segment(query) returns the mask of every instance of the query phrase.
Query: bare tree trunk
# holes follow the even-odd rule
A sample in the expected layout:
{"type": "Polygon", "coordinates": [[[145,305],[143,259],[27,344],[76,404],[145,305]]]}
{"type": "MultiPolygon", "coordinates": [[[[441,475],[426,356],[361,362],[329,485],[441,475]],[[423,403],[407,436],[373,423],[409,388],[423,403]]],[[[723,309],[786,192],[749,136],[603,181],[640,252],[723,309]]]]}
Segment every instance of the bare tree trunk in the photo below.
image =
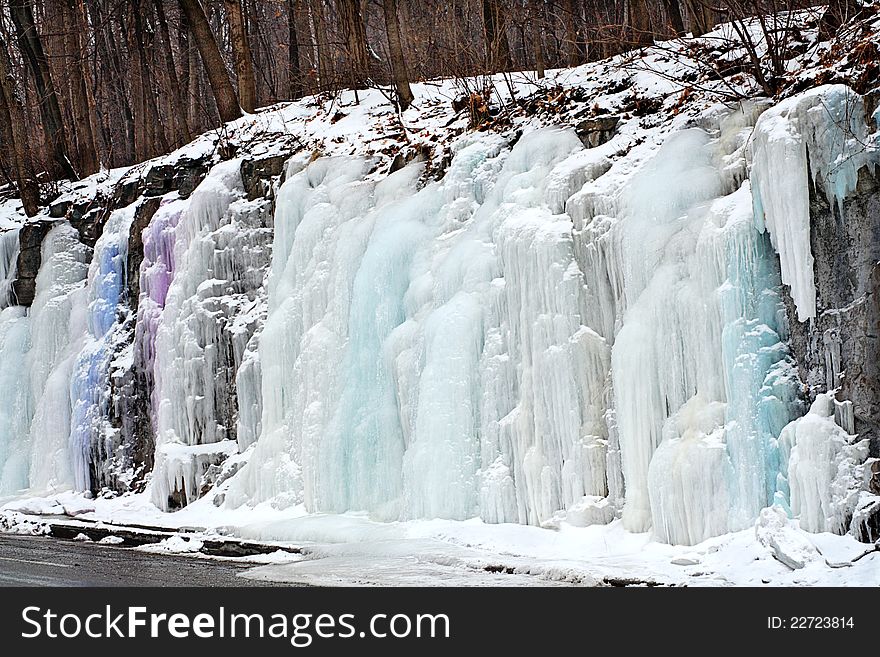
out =
{"type": "Polygon", "coordinates": [[[486,61],[489,71],[494,73],[503,70],[508,70],[511,66],[511,58],[505,25],[500,11],[499,0],[483,0],[483,19],[487,56],[486,61]]]}
{"type": "Polygon", "coordinates": [[[172,110],[178,119],[175,123],[177,133],[179,134],[183,143],[191,141],[192,137],[187,120],[184,99],[182,92],[183,86],[178,75],[173,55],[171,38],[162,0],[154,0],[158,26],[161,39],[161,48],[165,72],[169,88],[168,93],[172,110]]]}
{"type": "Polygon", "coordinates": [[[396,0],[383,0],[383,8],[388,39],[393,79],[396,88],[400,111],[405,111],[413,101],[414,97],[409,82],[405,59],[402,46],[396,0]]]}
{"type": "Polygon", "coordinates": [[[568,0],[566,9],[567,13],[565,24],[565,36],[568,67],[574,67],[580,65],[583,61],[584,54],[581,49],[580,44],[580,39],[578,27],[582,21],[582,17],[577,0],[568,0]]]}
{"type": "Polygon", "coordinates": [[[664,9],[665,9],[670,26],[676,36],[684,35],[685,31],[684,22],[682,16],[679,0],[663,0],[664,9]]]}
{"type": "Polygon", "coordinates": [[[41,117],[48,142],[49,151],[59,174],[65,177],[74,179],[79,178],[66,153],[67,140],[59,103],[40,38],[35,26],[33,13],[29,2],[20,1],[9,6],[10,15],[14,24],[19,47],[33,76],[37,90],[41,117]]]}
{"type": "Polygon", "coordinates": [[[546,75],[545,70],[546,66],[544,46],[544,36],[545,24],[544,15],[542,7],[542,0],[532,0],[529,7],[532,29],[533,47],[535,62],[536,74],[539,79],[543,79],[546,75]]]}
{"type": "Polygon", "coordinates": [[[255,79],[251,51],[245,27],[241,4],[241,0],[224,0],[230,29],[232,50],[235,62],[238,86],[238,95],[241,108],[246,112],[253,112],[257,104],[255,79]]]}
{"type": "Polygon", "coordinates": [[[40,193],[30,153],[24,142],[28,132],[24,119],[23,111],[15,92],[12,70],[8,57],[6,44],[0,35],[0,127],[2,127],[4,142],[10,145],[10,158],[13,163],[15,177],[24,211],[30,218],[39,212],[40,193]]]}
{"type": "MultiPolygon", "coordinates": [[[[90,32],[84,0],[72,0],[79,5],[75,7],[76,17],[75,22],[78,27],[80,44],[82,53],[81,62],[85,84],[85,97],[87,108],[87,114],[91,129],[93,143],[99,167],[104,159],[106,152],[106,147],[100,119],[100,115],[93,85],[97,85],[97,68],[90,59],[87,45],[89,40],[86,36],[90,32]]],[[[96,62],[98,50],[97,45],[92,52],[96,62]]],[[[96,42],[100,38],[95,31],[93,35],[96,42]]]]}
{"type": "Polygon", "coordinates": [[[186,91],[186,106],[188,123],[193,134],[200,132],[202,122],[198,111],[201,94],[201,76],[199,55],[194,44],[194,38],[185,17],[182,16],[180,31],[185,37],[185,54],[187,86],[186,91]]]}
{"type": "Polygon", "coordinates": [[[65,56],[69,78],[70,100],[74,125],[73,136],[76,142],[76,159],[81,175],[88,175],[97,171],[99,165],[90,116],[90,108],[88,103],[85,76],[86,58],[84,48],[82,47],[80,31],[75,27],[79,22],[77,18],[77,10],[74,0],[66,0],[61,6],[62,23],[66,26],[64,34],[65,56]]]}
{"type": "Polygon", "coordinates": [[[296,22],[298,0],[288,0],[287,4],[288,16],[288,94],[291,99],[296,99],[302,97],[303,93],[303,84],[299,59],[299,40],[296,22]]]}
{"type": "Polygon", "coordinates": [[[350,70],[350,81],[352,88],[356,90],[364,88],[369,72],[369,62],[366,44],[366,38],[362,3],[361,0],[337,0],[337,8],[339,12],[342,32],[345,36],[346,47],[350,70]]]}
{"type": "Polygon", "coordinates": [[[699,0],[686,0],[687,4],[691,30],[698,36],[708,32],[714,27],[714,14],[707,4],[699,0]]]}
{"type": "Polygon", "coordinates": [[[652,45],[653,41],[653,27],[651,22],[650,9],[646,0],[629,0],[630,18],[630,25],[632,33],[633,45],[640,46],[652,45]]]}
{"type": "MultiPolygon", "coordinates": [[[[140,50],[137,43],[138,37],[133,28],[131,17],[127,26],[128,38],[128,49],[131,57],[129,73],[131,96],[133,127],[133,143],[134,155],[136,159],[146,159],[147,143],[146,129],[147,123],[145,119],[145,95],[143,87],[143,79],[141,72],[140,50]]],[[[132,8],[132,16],[139,12],[140,8],[136,6],[132,8]]],[[[129,0],[136,3],[138,0],[129,0]]]]}
{"type": "Polygon", "coordinates": [[[199,0],[179,0],[180,8],[186,17],[200,54],[216,102],[220,117],[223,122],[230,121],[243,116],[234,88],[230,79],[212,31],[199,0]]]}
{"type": "Polygon", "coordinates": [[[106,113],[105,121],[102,125],[104,143],[107,147],[106,153],[108,166],[117,166],[131,163],[134,159],[133,146],[133,118],[129,98],[123,85],[115,82],[127,79],[119,55],[119,49],[110,45],[123,42],[125,37],[119,14],[112,20],[98,15],[95,3],[90,3],[90,8],[92,23],[95,27],[96,48],[98,59],[105,68],[104,75],[105,89],[108,89],[112,110],[106,113]],[[123,139],[113,137],[124,134],[123,139]],[[106,84],[109,78],[110,84],[106,84]]]}
{"type": "Polygon", "coordinates": [[[329,79],[331,68],[329,61],[329,57],[326,27],[322,0],[310,0],[310,12],[313,29],[315,35],[316,57],[317,61],[316,66],[318,78],[318,90],[324,90],[329,89],[331,81],[329,79]]]}
{"type": "Polygon", "coordinates": [[[168,150],[164,132],[160,123],[152,81],[147,59],[147,50],[145,46],[145,32],[142,22],[145,12],[140,0],[129,0],[131,12],[128,28],[128,43],[131,60],[130,78],[131,82],[133,107],[135,159],[146,160],[168,150]]]}

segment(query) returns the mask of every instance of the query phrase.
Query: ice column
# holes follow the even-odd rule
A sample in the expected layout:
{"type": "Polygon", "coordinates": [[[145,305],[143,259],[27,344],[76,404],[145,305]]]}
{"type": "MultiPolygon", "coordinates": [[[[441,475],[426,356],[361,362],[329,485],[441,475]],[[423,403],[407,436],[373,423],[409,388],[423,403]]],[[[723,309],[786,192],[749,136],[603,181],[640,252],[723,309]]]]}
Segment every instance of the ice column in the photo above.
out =
{"type": "MultiPolygon", "coordinates": [[[[386,307],[387,317],[364,318],[365,323],[359,326],[353,353],[346,353],[352,304],[356,276],[376,220],[375,206],[394,201],[401,192],[412,193],[411,168],[392,178],[396,181],[404,177],[408,184],[395,186],[391,180],[385,193],[364,178],[370,167],[370,161],[356,158],[318,159],[297,173],[298,162],[288,165],[288,178],[277,196],[271,273],[268,280],[268,317],[259,340],[262,377],[262,434],[246,467],[236,478],[226,498],[234,504],[271,498],[281,505],[304,501],[308,508],[342,510],[350,506],[346,477],[354,482],[368,480],[378,489],[394,486],[394,481],[371,478],[367,470],[378,455],[370,440],[394,440],[395,433],[377,436],[379,415],[387,409],[357,395],[384,395],[382,385],[380,363],[368,362],[369,354],[376,354],[377,331],[395,319],[393,304],[386,307]],[[350,443],[342,444],[343,436],[329,432],[331,424],[339,431],[354,431],[350,443]],[[367,378],[351,382],[345,390],[346,374],[367,378]],[[361,422],[355,418],[357,412],[365,416],[361,422]],[[364,385],[360,392],[354,384],[364,385]]],[[[362,277],[357,289],[367,296],[376,282],[362,277]]],[[[350,505],[363,508],[359,499],[350,505]]]]}
{"type": "Polygon", "coordinates": [[[19,227],[0,233],[0,309],[17,303],[13,294],[12,285],[16,272],[16,263],[19,253],[19,227]]]}
{"type": "Polygon", "coordinates": [[[26,373],[23,368],[30,345],[30,324],[25,307],[11,306],[0,311],[0,399],[4,400],[0,408],[0,496],[17,492],[28,487],[29,473],[28,435],[30,422],[33,412],[30,390],[26,373]]]}
{"type": "Polygon", "coordinates": [[[29,486],[36,493],[73,488],[75,481],[69,445],[71,411],[70,384],[77,356],[85,342],[87,334],[88,291],[85,284],[91,250],[80,242],[78,232],[66,222],[54,227],[44,238],[41,252],[42,264],[36,280],[36,294],[31,310],[31,348],[25,361],[34,402],[34,415],[29,434],[30,447],[29,486]]]}
{"type": "MultiPolygon", "coordinates": [[[[111,213],[95,248],[88,278],[88,332],[82,349],[76,359],[70,384],[70,398],[72,410],[69,440],[75,486],[77,490],[88,490],[91,486],[90,468],[102,465],[93,462],[92,451],[100,441],[107,439],[108,445],[112,443],[110,434],[116,431],[107,420],[110,398],[110,364],[117,350],[113,330],[117,323],[120,310],[118,306],[125,281],[125,263],[128,251],[129,234],[134,215],[135,205],[111,213]]],[[[98,452],[108,452],[106,448],[98,452]]]]}
{"type": "MultiPolygon", "coordinates": [[[[152,487],[153,502],[166,510],[195,501],[207,483],[202,479],[211,468],[239,450],[236,440],[237,410],[236,375],[260,316],[258,293],[269,262],[271,229],[264,200],[246,201],[240,176],[240,159],[216,164],[179,213],[167,214],[159,210],[147,230],[150,250],[143,272],[149,284],[144,292],[152,342],[153,402],[157,445],[152,487]],[[166,223],[166,218],[174,217],[174,224],[166,223]]],[[[253,401],[245,396],[246,407],[251,409],[253,401]]]]}
{"type": "Polygon", "coordinates": [[[834,393],[819,394],[807,414],[786,426],[780,438],[790,456],[788,462],[788,477],[791,490],[791,512],[800,522],[800,527],[808,531],[843,533],[854,510],[864,483],[864,462],[868,453],[868,439],[861,440],[847,434],[834,420],[834,393]]]}
{"type": "Polygon", "coordinates": [[[26,308],[14,305],[11,286],[16,270],[16,261],[19,251],[19,231],[17,228],[0,233],[0,398],[3,402],[0,406],[0,496],[13,493],[28,486],[28,456],[26,446],[30,420],[33,413],[30,395],[30,388],[22,371],[25,356],[30,347],[29,319],[26,308]]]}
{"type": "Polygon", "coordinates": [[[721,317],[713,292],[718,283],[715,262],[706,262],[698,256],[697,241],[706,218],[706,202],[722,194],[724,183],[713,161],[709,134],[695,127],[671,134],[657,152],[626,186],[621,204],[625,217],[612,227],[612,257],[622,272],[626,312],[613,346],[611,361],[615,407],[626,488],[626,501],[623,513],[624,525],[632,531],[644,531],[651,526],[651,506],[648,493],[648,470],[654,451],[661,442],[664,421],[698,392],[710,401],[725,401],[720,357],[721,317]],[[713,275],[708,277],[704,273],[706,266],[713,275]]]}

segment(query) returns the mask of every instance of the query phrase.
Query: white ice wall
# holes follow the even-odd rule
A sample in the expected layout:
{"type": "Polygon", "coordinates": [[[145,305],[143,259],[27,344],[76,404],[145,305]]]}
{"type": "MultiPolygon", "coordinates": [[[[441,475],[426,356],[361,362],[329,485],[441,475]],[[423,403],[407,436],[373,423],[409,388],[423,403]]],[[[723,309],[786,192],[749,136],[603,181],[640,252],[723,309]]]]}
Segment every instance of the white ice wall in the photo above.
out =
{"type": "Polygon", "coordinates": [[[41,256],[42,264],[36,280],[36,294],[30,310],[31,346],[25,361],[34,403],[34,414],[29,433],[29,484],[31,491],[45,493],[73,488],[75,484],[69,441],[71,412],[70,384],[77,356],[84,344],[88,330],[88,293],[86,282],[91,249],[81,244],[77,230],[64,222],[51,229],[43,240],[41,256]]]}
{"type": "Polygon", "coordinates": [[[445,178],[414,193],[421,166],[415,163],[377,184],[362,182],[369,163],[358,159],[319,159],[291,177],[279,192],[273,267],[269,282],[269,316],[260,341],[263,394],[263,433],[247,466],[236,478],[226,498],[232,503],[266,499],[303,501],[310,510],[338,511],[365,509],[385,518],[482,516],[491,521],[540,522],[586,496],[605,496],[604,386],[608,365],[607,344],[581,321],[583,281],[575,262],[570,220],[561,212],[564,200],[602,165],[583,157],[581,144],[571,130],[547,129],[525,135],[508,155],[498,137],[479,136],[461,143],[445,178]]]}

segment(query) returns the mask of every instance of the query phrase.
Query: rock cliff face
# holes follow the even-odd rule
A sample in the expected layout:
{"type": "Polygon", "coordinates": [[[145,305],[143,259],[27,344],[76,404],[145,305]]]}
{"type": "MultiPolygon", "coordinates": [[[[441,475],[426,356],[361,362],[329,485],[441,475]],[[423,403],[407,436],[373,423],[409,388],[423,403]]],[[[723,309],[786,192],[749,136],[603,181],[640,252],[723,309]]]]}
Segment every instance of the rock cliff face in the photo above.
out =
{"type": "MultiPolygon", "coordinates": [[[[841,169],[850,161],[867,161],[855,171],[855,187],[841,198],[829,202],[828,193],[815,184],[814,172],[809,171],[809,238],[816,298],[816,317],[799,322],[797,308],[787,285],[784,298],[790,333],[789,345],[811,400],[821,393],[836,390],[835,421],[847,431],[869,441],[869,458],[880,457],[880,305],[880,168],[875,157],[869,153],[877,149],[871,142],[858,144],[837,164],[841,169]]],[[[880,461],[869,461],[865,471],[865,491],[854,513],[852,532],[862,540],[872,541],[880,537],[880,483],[880,461]]],[[[878,130],[876,104],[869,95],[864,104],[864,130],[858,129],[861,134],[872,134],[878,130]]],[[[852,121],[863,121],[861,115],[852,121]]]]}
{"type": "Polygon", "coordinates": [[[812,191],[810,196],[811,246],[813,254],[817,301],[817,315],[814,321],[798,322],[791,303],[787,304],[791,329],[791,347],[798,363],[801,375],[813,394],[838,389],[837,399],[852,401],[852,418],[843,410],[839,419],[845,428],[871,440],[871,456],[880,456],[880,191],[879,170],[873,173],[868,166],[859,170],[857,190],[838,204],[829,204],[823,194],[812,191]]]}
{"type": "Polygon", "coordinates": [[[56,222],[48,221],[38,221],[25,224],[19,232],[19,250],[16,268],[16,274],[12,284],[12,290],[17,304],[24,306],[30,306],[34,299],[36,284],[36,279],[41,263],[41,248],[43,239],[48,233],[56,222]]]}

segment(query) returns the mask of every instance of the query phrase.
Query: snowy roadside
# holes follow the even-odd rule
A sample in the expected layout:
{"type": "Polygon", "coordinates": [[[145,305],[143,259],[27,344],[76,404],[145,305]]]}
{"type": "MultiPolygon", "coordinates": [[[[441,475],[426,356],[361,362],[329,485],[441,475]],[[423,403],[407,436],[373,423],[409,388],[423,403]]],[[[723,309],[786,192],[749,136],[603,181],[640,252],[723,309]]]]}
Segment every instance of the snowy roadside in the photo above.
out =
{"type": "Polygon", "coordinates": [[[162,536],[135,549],[205,558],[232,558],[256,565],[242,576],[258,579],[330,586],[523,586],[571,585],[750,586],[880,586],[880,552],[848,536],[806,533],[773,509],[766,510],[754,528],[713,538],[693,546],[674,546],[656,542],[649,533],[636,534],[624,530],[621,521],[583,528],[562,523],[557,530],[509,524],[491,525],[478,520],[460,521],[433,520],[386,523],[373,521],[361,514],[308,515],[300,506],[280,511],[267,504],[230,513],[203,499],[174,514],[163,514],[150,503],[148,495],[130,495],[114,500],[90,500],[71,493],[8,503],[0,511],[0,532],[46,534],[50,522],[106,528],[162,536]],[[210,556],[201,551],[206,542],[239,541],[265,546],[265,553],[238,557],[210,556]]]}

